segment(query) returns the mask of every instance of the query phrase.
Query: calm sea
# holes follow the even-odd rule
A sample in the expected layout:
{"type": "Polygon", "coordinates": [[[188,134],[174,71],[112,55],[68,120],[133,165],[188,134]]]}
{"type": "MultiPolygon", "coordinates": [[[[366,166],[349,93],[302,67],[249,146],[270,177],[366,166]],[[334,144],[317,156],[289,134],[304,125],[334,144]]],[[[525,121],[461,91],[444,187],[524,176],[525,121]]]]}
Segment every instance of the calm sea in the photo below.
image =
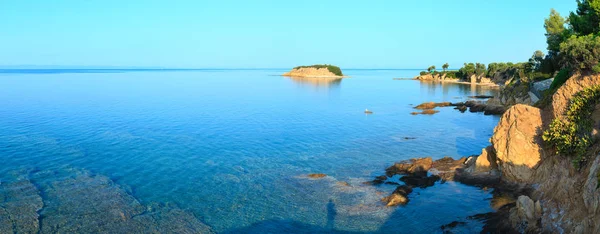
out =
{"type": "MultiPolygon", "coordinates": [[[[191,213],[218,232],[264,233],[269,232],[404,232],[409,233],[440,232],[441,225],[476,214],[490,211],[490,192],[450,182],[412,192],[410,204],[402,207],[385,207],[379,200],[393,191],[394,185],[369,186],[362,183],[384,173],[385,168],[402,159],[430,156],[435,159],[445,156],[459,157],[477,154],[487,145],[498,118],[477,113],[461,113],[451,108],[442,108],[433,116],[411,115],[413,105],[431,101],[463,101],[476,94],[494,94],[494,90],[468,85],[423,83],[411,80],[392,80],[397,77],[414,77],[419,70],[344,70],[351,78],[339,80],[299,79],[277,76],[286,70],[258,70],[0,70],[0,180],[9,182],[16,174],[43,171],[83,170],[110,178],[143,204],[160,203],[173,204],[191,213]],[[306,179],[307,173],[326,173],[328,177],[318,180],[306,179]],[[366,108],[373,111],[372,116],[363,113],[366,108]]],[[[53,177],[41,178],[35,180],[53,181],[53,177]]],[[[54,214],[45,212],[46,217],[54,214]]]]}

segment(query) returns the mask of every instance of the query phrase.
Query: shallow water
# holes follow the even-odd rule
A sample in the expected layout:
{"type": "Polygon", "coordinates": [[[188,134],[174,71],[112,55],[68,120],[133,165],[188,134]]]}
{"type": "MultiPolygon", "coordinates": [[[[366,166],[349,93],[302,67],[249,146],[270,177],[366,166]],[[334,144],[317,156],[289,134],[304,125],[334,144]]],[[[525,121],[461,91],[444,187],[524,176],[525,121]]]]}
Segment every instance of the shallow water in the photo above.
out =
{"type": "MultiPolygon", "coordinates": [[[[381,174],[394,162],[414,157],[431,156],[435,158],[446,156],[458,157],[479,154],[488,142],[498,118],[477,113],[461,113],[448,107],[431,116],[412,116],[413,106],[428,101],[465,101],[469,95],[493,94],[496,90],[472,85],[427,83],[409,80],[391,80],[396,77],[413,77],[418,70],[345,70],[351,78],[339,80],[295,79],[277,76],[286,70],[183,70],[171,71],[133,70],[87,71],[0,71],[0,178],[3,182],[14,180],[15,175],[41,171],[85,170],[107,177],[145,205],[157,203],[172,204],[193,214],[217,232],[333,232],[440,232],[441,225],[479,213],[490,212],[490,192],[450,182],[425,189],[416,189],[406,207],[385,208],[378,200],[392,192],[395,186],[370,186],[361,184],[381,174]],[[306,178],[307,173],[326,173],[328,177],[316,180],[306,178]],[[372,115],[363,114],[365,108],[374,111],[372,115]]],[[[44,184],[60,179],[47,173],[35,173],[34,183],[44,184]]],[[[42,210],[42,219],[53,215],[50,210],[42,210]]]]}

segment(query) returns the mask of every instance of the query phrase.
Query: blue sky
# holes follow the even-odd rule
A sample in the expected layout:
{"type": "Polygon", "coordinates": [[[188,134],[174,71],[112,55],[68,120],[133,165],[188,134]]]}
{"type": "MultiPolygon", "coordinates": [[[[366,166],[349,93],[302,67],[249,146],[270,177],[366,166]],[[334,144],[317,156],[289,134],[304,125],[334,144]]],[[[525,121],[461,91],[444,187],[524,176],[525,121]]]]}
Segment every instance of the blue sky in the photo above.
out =
{"type": "Polygon", "coordinates": [[[401,0],[379,1],[322,0],[294,1],[173,0],[167,1],[143,0],[54,0],[0,0],[0,66],[37,65],[69,66],[165,67],[182,68],[286,68],[298,65],[321,63],[330,63],[346,68],[422,68],[447,62],[453,67],[459,67],[465,62],[526,61],[535,50],[546,50],[543,21],[553,7],[564,16],[576,8],[576,0],[505,0],[501,1],[465,0],[442,1],[434,0],[401,0]]]}

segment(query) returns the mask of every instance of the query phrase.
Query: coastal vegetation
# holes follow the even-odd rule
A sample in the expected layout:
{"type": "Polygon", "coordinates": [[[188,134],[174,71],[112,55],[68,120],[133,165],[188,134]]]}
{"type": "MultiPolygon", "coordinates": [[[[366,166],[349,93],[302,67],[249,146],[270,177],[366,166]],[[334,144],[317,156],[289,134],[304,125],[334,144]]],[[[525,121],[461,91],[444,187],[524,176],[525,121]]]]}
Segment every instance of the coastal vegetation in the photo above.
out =
{"type": "Polygon", "coordinates": [[[315,64],[317,65],[302,66],[298,66],[293,68],[293,69],[308,68],[314,68],[316,69],[325,68],[337,76],[343,76],[343,74],[340,68],[337,66],[332,65],[328,64],[315,64]]]}
{"type": "Polygon", "coordinates": [[[593,143],[591,134],[594,123],[590,117],[596,105],[600,103],[600,85],[585,89],[576,94],[570,101],[568,108],[564,114],[565,118],[556,118],[550,125],[549,129],[544,132],[543,137],[544,141],[555,147],[558,153],[568,156],[574,156],[573,163],[579,169],[587,160],[585,154],[589,146],[593,143]]]}

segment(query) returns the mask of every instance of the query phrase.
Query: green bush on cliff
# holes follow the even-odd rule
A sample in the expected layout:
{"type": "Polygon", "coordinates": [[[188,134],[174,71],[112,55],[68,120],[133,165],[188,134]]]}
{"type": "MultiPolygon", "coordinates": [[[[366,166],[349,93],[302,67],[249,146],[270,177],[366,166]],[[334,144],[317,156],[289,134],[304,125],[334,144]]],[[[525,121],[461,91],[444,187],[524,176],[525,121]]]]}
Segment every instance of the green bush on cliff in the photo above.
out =
{"type": "Polygon", "coordinates": [[[570,156],[574,156],[573,163],[578,168],[582,166],[587,160],[585,154],[589,146],[592,144],[591,131],[593,127],[593,122],[590,117],[595,107],[600,101],[600,84],[586,89],[573,96],[566,111],[563,119],[559,118],[555,119],[550,125],[549,129],[543,133],[543,140],[555,147],[558,153],[570,156]]]}
{"type": "Polygon", "coordinates": [[[342,72],[340,68],[336,66],[327,64],[315,64],[317,65],[304,66],[300,66],[294,67],[294,69],[305,68],[314,68],[318,69],[322,68],[326,68],[332,73],[338,76],[343,76],[342,72]]]}
{"type": "Polygon", "coordinates": [[[550,87],[550,89],[557,89],[561,86],[567,81],[570,76],[570,70],[568,69],[562,69],[555,77],[550,87]]]}

